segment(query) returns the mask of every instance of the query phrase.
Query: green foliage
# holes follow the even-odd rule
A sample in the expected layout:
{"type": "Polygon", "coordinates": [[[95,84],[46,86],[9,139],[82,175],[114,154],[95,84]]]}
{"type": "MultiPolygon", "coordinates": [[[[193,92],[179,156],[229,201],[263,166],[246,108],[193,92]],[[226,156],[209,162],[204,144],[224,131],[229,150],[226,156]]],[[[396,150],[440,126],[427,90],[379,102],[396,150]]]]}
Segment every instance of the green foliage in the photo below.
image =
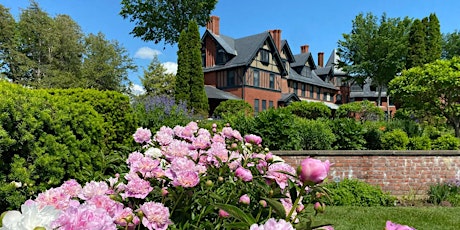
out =
{"type": "Polygon", "coordinates": [[[455,130],[455,134],[458,138],[460,135],[460,109],[460,95],[457,93],[460,88],[460,83],[459,79],[460,73],[459,67],[460,63],[460,57],[455,57],[450,60],[438,60],[430,64],[426,64],[422,67],[416,67],[403,71],[401,75],[392,80],[389,85],[390,93],[404,108],[422,112],[432,116],[434,115],[444,117],[455,130]]]}
{"type": "Polygon", "coordinates": [[[364,145],[365,149],[374,150],[380,150],[382,149],[381,144],[381,137],[385,128],[384,123],[380,122],[365,121],[363,124],[364,126],[365,132],[363,136],[366,141],[366,144],[364,145]]]}
{"type": "MultiPolygon", "coordinates": [[[[252,116],[248,116],[242,113],[238,113],[234,114],[228,114],[223,116],[223,121],[224,121],[230,125],[233,129],[239,130],[239,131],[242,135],[249,134],[255,134],[255,118],[252,116]]],[[[265,140],[264,143],[265,145],[265,140]]]]}
{"type": "Polygon", "coordinates": [[[200,0],[175,2],[161,1],[144,2],[131,0],[122,0],[121,2],[122,8],[120,14],[124,19],[129,18],[130,22],[135,22],[136,25],[131,33],[136,37],[140,37],[145,41],[152,41],[156,44],[163,40],[167,44],[173,44],[178,41],[180,32],[187,28],[187,23],[192,20],[196,21],[199,26],[205,26],[208,21],[210,13],[215,7],[217,0],[200,0]]]}
{"type": "Polygon", "coordinates": [[[300,102],[294,102],[288,105],[287,108],[295,115],[302,118],[312,119],[323,118],[329,118],[331,115],[331,109],[323,103],[319,102],[298,101],[300,102]]]}
{"type": "Polygon", "coordinates": [[[409,142],[407,148],[410,150],[431,150],[431,139],[427,136],[415,136],[409,138],[409,142]]]}
{"type": "MultiPolygon", "coordinates": [[[[177,125],[184,125],[188,123],[193,120],[193,116],[189,111],[185,103],[176,103],[174,99],[165,95],[161,95],[157,96],[149,96],[137,98],[133,103],[133,107],[138,121],[139,122],[139,126],[153,130],[159,130],[163,126],[174,127],[177,125]]],[[[135,132],[130,132],[131,134],[135,132]]]]}
{"type": "Polygon", "coordinates": [[[301,118],[296,118],[295,122],[297,125],[302,139],[301,144],[301,149],[306,150],[328,150],[332,149],[332,145],[336,138],[332,131],[330,125],[328,124],[328,120],[312,120],[301,118]]]}
{"type": "Polygon", "coordinates": [[[388,193],[384,193],[378,186],[374,186],[356,179],[345,179],[337,183],[331,182],[324,185],[324,186],[329,192],[330,198],[326,197],[322,198],[324,202],[329,205],[340,206],[359,206],[363,207],[380,206],[394,206],[396,198],[392,196],[388,193]]]}
{"type": "Polygon", "coordinates": [[[243,100],[225,100],[227,101],[222,101],[216,108],[213,115],[217,117],[222,117],[229,116],[242,113],[242,114],[247,116],[251,115],[255,112],[254,111],[251,105],[247,102],[243,100]]]}
{"type": "Polygon", "coordinates": [[[431,13],[427,18],[426,35],[426,49],[427,47],[426,56],[426,63],[429,63],[441,58],[442,52],[442,35],[440,29],[440,23],[435,13],[431,13]]]}
{"type": "Polygon", "coordinates": [[[420,19],[415,19],[410,28],[409,37],[409,51],[408,51],[406,67],[411,68],[416,66],[420,66],[426,63],[425,59],[427,55],[426,52],[427,49],[425,40],[426,38],[426,28],[420,19]]]}
{"type": "Polygon", "coordinates": [[[254,127],[253,134],[259,135],[263,140],[264,145],[271,150],[297,150],[301,149],[301,145],[302,140],[301,135],[295,123],[295,115],[291,114],[290,111],[284,108],[277,109],[270,109],[259,113],[254,119],[254,127]]]}
{"type": "Polygon", "coordinates": [[[339,118],[333,120],[331,124],[334,135],[335,133],[336,140],[333,144],[334,149],[341,150],[361,150],[365,148],[366,142],[364,135],[366,131],[361,123],[352,118],[339,118]]]}
{"type": "Polygon", "coordinates": [[[65,98],[73,103],[83,103],[91,107],[104,118],[104,122],[102,124],[106,133],[104,138],[106,147],[111,150],[119,150],[123,146],[130,145],[132,142],[132,134],[136,131],[138,124],[132,108],[130,104],[129,97],[118,92],[112,91],[101,91],[90,89],[67,89],[65,90],[46,90],[44,91],[61,98],[65,98]]]}
{"type": "Polygon", "coordinates": [[[27,89],[8,82],[0,82],[0,135],[5,138],[0,143],[1,164],[0,173],[0,210],[13,208],[26,199],[43,190],[60,184],[67,179],[74,178],[81,182],[88,181],[95,178],[103,178],[105,170],[103,162],[104,156],[108,150],[105,140],[107,138],[104,119],[93,107],[85,103],[77,103],[69,97],[53,96],[44,91],[27,89]],[[14,181],[19,182],[23,185],[13,192],[10,183],[14,181]]]}
{"type": "Polygon", "coordinates": [[[460,140],[456,137],[451,134],[443,134],[432,142],[432,148],[435,150],[456,150],[460,149],[460,140]]]}
{"type": "Polygon", "coordinates": [[[446,59],[450,59],[454,57],[455,56],[460,56],[460,31],[456,30],[455,31],[451,33],[447,33],[443,35],[442,48],[443,49],[442,54],[442,58],[446,59]]]}
{"type": "Polygon", "coordinates": [[[193,20],[189,22],[187,29],[182,30],[179,40],[178,49],[178,68],[176,77],[175,96],[175,101],[185,101],[189,109],[193,109],[195,113],[202,115],[206,117],[208,116],[209,105],[204,87],[204,74],[202,69],[201,56],[201,41],[197,23],[193,20]]]}
{"type": "Polygon", "coordinates": [[[410,137],[422,136],[423,129],[420,124],[412,120],[408,119],[400,120],[402,119],[392,119],[387,125],[387,131],[391,131],[397,129],[401,129],[410,137]]]}
{"type": "Polygon", "coordinates": [[[341,118],[349,117],[352,118],[358,118],[365,121],[368,120],[376,121],[381,119],[385,116],[383,110],[374,103],[367,100],[363,100],[365,101],[361,101],[353,102],[341,105],[337,111],[336,112],[336,117],[341,118]]]}
{"type": "Polygon", "coordinates": [[[388,150],[406,150],[409,143],[409,138],[406,133],[401,129],[394,129],[394,130],[386,132],[381,136],[381,144],[383,149],[388,150]]]}
{"type": "Polygon", "coordinates": [[[438,205],[439,205],[443,202],[449,202],[450,205],[455,206],[460,206],[460,181],[458,180],[449,180],[449,181],[442,183],[438,183],[430,186],[428,193],[428,202],[438,205]]]}

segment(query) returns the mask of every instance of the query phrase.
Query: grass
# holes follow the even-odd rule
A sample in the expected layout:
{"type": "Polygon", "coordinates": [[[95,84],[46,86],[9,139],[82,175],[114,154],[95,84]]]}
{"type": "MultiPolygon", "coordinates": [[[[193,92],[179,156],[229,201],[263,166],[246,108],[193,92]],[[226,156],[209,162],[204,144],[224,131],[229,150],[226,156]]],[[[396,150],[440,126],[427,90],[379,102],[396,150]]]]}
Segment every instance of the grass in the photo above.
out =
{"type": "Polygon", "coordinates": [[[381,230],[385,228],[385,224],[387,220],[397,223],[411,226],[419,230],[442,230],[456,230],[460,229],[460,207],[359,207],[337,206],[328,206],[325,213],[319,215],[315,218],[314,225],[327,224],[332,224],[336,230],[381,230]]]}

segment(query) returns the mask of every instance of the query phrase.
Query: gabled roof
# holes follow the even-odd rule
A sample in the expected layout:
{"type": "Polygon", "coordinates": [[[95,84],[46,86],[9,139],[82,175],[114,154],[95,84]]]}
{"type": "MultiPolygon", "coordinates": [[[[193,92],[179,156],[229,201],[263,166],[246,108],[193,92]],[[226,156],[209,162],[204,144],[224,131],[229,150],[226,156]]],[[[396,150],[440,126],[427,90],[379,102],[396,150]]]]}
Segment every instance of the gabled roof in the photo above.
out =
{"type": "Polygon", "coordinates": [[[339,63],[340,58],[338,54],[336,49],[334,49],[331,54],[325,66],[330,66],[334,67],[334,75],[347,75],[346,72],[344,72],[342,68],[340,68],[337,66],[339,63]]]}
{"type": "Polygon", "coordinates": [[[299,74],[294,70],[291,67],[291,70],[289,76],[286,78],[292,80],[299,82],[305,83],[330,89],[337,90],[337,88],[332,84],[324,81],[313,71],[311,72],[311,76],[303,76],[299,74]]]}
{"type": "Polygon", "coordinates": [[[291,67],[294,67],[305,66],[306,62],[307,64],[307,61],[312,69],[316,69],[316,65],[313,58],[311,54],[311,52],[306,52],[308,53],[303,53],[295,55],[294,56],[295,62],[291,64],[291,67]]]}
{"type": "Polygon", "coordinates": [[[291,63],[295,62],[295,58],[293,54],[287,41],[288,40],[282,40],[281,43],[281,50],[285,50],[287,58],[287,60],[290,64],[291,63]]]}
{"type": "Polygon", "coordinates": [[[283,93],[281,97],[278,101],[279,102],[287,103],[291,101],[300,101],[300,99],[296,94],[292,93],[283,93]]]}
{"type": "Polygon", "coordinates": [[[205,34],[202,36],[202,42],[207,35],[211,36],[225,49],[227,53],[234,54],[236,55],[224,65],[218,65],[211,67],[204,68],[204,72],[214,71],[217,70],[231,68],[241,66],[246,66],[250,65],[252,61],[255,57],[259,50],[268,38],[271,49],[277,52],[272,52],[275,58],[277,59],[278,65],[281,70],[282,75],[285,75],[287,72],[282,64],[280,55],[272,38],[268,31],[261,33],[237,39],[232,38],[224,35],[217,35],[213,34],[210,30],[206,30],[205,34]]]}
{"type": "Polygon", "coordinates": [[[327,75],[329,74],[333,74],[334,72],[333,73],[333,69],[332,67],[334,66],[327,66],[325,67],[321,67],[314,70],[315,73],[319,76],[327,75]]]}

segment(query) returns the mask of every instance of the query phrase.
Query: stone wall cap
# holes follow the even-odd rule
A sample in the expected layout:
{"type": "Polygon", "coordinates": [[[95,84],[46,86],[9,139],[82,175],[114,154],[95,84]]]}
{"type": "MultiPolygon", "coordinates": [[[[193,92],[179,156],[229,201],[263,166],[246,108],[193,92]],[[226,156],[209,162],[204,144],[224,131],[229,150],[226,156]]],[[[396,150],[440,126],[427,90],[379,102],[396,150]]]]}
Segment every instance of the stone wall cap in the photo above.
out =
{"type": "Polygon", "coordinates": [[[280,156],[460,156],[460,150],[303,150],[299,151],[285,150],[278,150],[276,151],[270,151],[274,154],[280,156]]]}

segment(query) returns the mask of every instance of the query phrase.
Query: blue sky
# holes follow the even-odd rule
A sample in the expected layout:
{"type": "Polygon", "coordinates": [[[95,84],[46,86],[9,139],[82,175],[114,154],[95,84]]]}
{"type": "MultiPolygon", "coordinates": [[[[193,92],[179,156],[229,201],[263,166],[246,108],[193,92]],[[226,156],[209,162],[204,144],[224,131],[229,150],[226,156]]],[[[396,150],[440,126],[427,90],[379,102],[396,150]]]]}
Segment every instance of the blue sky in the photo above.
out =
{"type": "MultiPolygon", "coordinates": [[[[337,41],[343,38],[341,34],[350,32],[353,19],[360,13],[372,13],[380,17],[385,11],[388,17],[399,17],[422,18],[434,12],[440,21],[442,33],[453,32],[460,29],[460,0],[354,0],[349,1],[337,0],[287,0],[283,1],[265,0],[220,0],[212,14],[220,17],[220,33],[234,38],[238,38],[255,34],[272,29],[282,29],[282,38],[287,40],[294,54],[300,53],[300,46],[308,44],[312,53],[324,52],[326,60],[337,45],[337,41]]],[[[160,61],[172,71],[176,68],[177,54],[177,46],[164,45],[160,43],[156,45],[152,42],[143,42],[140,38],[135,38],[129,33],[135,25],[118,15],[121,8],[120,1],[112,0],[36,0],[42,9],[52,17],[58,14],[66,14],[71,16],[81,27],[85,34],[103,32],[107,39],[119,41],[126,49],[139,67],[139,71],[130,73],[130,79],[136,84],[140,84],[139,78],[151,60],[152,54],[157,54],[160,61]]],[[[15,18],[19,17],[20,10],[26,8],[29,4],[29,0],[0,0],[0,4],[8,8],[15,18]]]]}

